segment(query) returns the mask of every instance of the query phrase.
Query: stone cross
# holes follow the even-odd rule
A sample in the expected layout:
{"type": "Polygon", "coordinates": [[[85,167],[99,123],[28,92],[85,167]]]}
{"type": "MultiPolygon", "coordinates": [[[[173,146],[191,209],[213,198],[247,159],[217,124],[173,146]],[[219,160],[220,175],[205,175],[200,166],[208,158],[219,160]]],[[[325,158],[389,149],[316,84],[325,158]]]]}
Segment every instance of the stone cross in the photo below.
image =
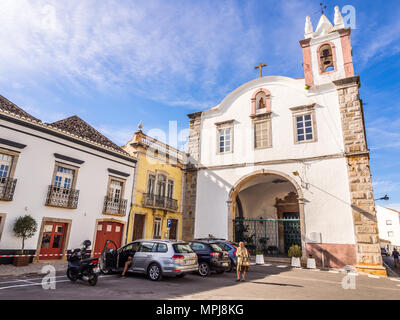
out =
{"type": "Polygon", "coordinates": [[[260,79],[262,76],[262,68],[267,66],[267,64],[264,64],[260,62],[259,65],[258,65],[253,68],[258,69],[259,69],[260,79]]]}

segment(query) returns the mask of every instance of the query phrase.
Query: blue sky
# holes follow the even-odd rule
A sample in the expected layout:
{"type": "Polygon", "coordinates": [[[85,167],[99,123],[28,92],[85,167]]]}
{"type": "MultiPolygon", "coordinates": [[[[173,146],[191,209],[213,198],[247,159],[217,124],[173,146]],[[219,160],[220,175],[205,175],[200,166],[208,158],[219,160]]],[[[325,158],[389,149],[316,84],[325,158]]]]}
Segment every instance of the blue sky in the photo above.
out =
{"type": "MultiPolygon", "coordinates": [[[[255,1],[197,0],[119,1],[117,6],[115,1],[53,1],[1,0],[0,8],[0,93],[44,121],[51,122],[72,115],[77,114],[120,145],[126,142],[137,128],[139,121],[143,121],[145,131],[158,127],[168,133],[169,121],[177,121],[178,131],[188,127],[186,114],[215,106],[231,91],[243,83],[258,77],[252,66],[263,60],[268,65],[263,74],[303,78],[302,55],[298,41],[303,39],[305,17],[309,14],[315,28],[319,19],[319,0],[255,1]]],[[[371,150],[371,167],[376,198],[388,193],[391,200],[382,204],[400,209],[400,64],[400,6],[398,1],[336,1],[328,0],[326,14],[332,22],[334,6],[352,5],[356,10],[356,27],[352,32],[353,57],[356,74],[361,76],[361,97],[364,101],[368,143],[371,150]]]]}

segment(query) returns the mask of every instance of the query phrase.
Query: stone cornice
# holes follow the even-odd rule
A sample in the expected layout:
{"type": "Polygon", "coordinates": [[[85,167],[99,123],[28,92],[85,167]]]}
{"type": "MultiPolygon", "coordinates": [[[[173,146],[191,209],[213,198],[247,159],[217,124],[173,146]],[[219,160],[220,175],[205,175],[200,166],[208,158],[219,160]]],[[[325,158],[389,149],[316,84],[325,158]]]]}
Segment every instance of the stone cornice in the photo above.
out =
{"type": "Polygon", "coordinates": [[[358,85],[358,89],[360,86],[360,77],[358,76],[354,76],[350,77],[337,80],[331,81],[339,88],[343,88],[351,86],[358,85]]]}
{"type": "Polygon", "coordinates": [[[301,112],[306,111],[313,110],[316,104],[317,103],[313,103],[308,105],[304,105],[288,108],[293,112],[301,112]]]}

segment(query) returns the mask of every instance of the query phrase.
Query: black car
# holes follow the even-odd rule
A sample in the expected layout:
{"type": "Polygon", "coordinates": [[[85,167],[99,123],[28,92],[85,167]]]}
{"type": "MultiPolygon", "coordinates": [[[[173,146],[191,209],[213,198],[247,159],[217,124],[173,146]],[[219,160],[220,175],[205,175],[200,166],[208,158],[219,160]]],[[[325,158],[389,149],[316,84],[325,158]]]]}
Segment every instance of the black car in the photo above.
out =
{"type": "Polygon", "coordinates": [[[199,274],[204,277],[209,275],[213,270],[218,273],[222,273],[230,269],[230,259],[228,253],[218,242],[214,242],[193,240],[189,242],[189,244],[198,257],[198,265],[199,263],[198,272],[199,274]]]}
{"type": "Polygon", "coordinates": [[[237,259],[236,255],[236,251],[239,246],[237,243],[225,239],[217,238],[198,238],[197,241],[217,242],[225,251],[228,251],[228,254],[231,262],[230,267],[227,271],[229,272],[233,271],[236,267],[237,259]]]}

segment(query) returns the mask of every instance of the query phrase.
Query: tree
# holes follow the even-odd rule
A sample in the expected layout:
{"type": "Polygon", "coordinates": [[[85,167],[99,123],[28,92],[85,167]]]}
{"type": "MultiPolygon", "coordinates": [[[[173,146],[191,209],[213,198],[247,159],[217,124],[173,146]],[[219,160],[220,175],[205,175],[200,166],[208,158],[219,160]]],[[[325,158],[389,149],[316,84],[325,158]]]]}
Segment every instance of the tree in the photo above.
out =
{"type": "Polygon", "coordinates": [[[22,252],[23,254],[25,238],[26,239],[30,238],[36,233],[37,229],[37,223],[33,217],[29,215],[25,215],[25,216],[17,218],[16,222],[15,222],[13,230],[16,236],[17,237],[22,238],[22,252]]]}

